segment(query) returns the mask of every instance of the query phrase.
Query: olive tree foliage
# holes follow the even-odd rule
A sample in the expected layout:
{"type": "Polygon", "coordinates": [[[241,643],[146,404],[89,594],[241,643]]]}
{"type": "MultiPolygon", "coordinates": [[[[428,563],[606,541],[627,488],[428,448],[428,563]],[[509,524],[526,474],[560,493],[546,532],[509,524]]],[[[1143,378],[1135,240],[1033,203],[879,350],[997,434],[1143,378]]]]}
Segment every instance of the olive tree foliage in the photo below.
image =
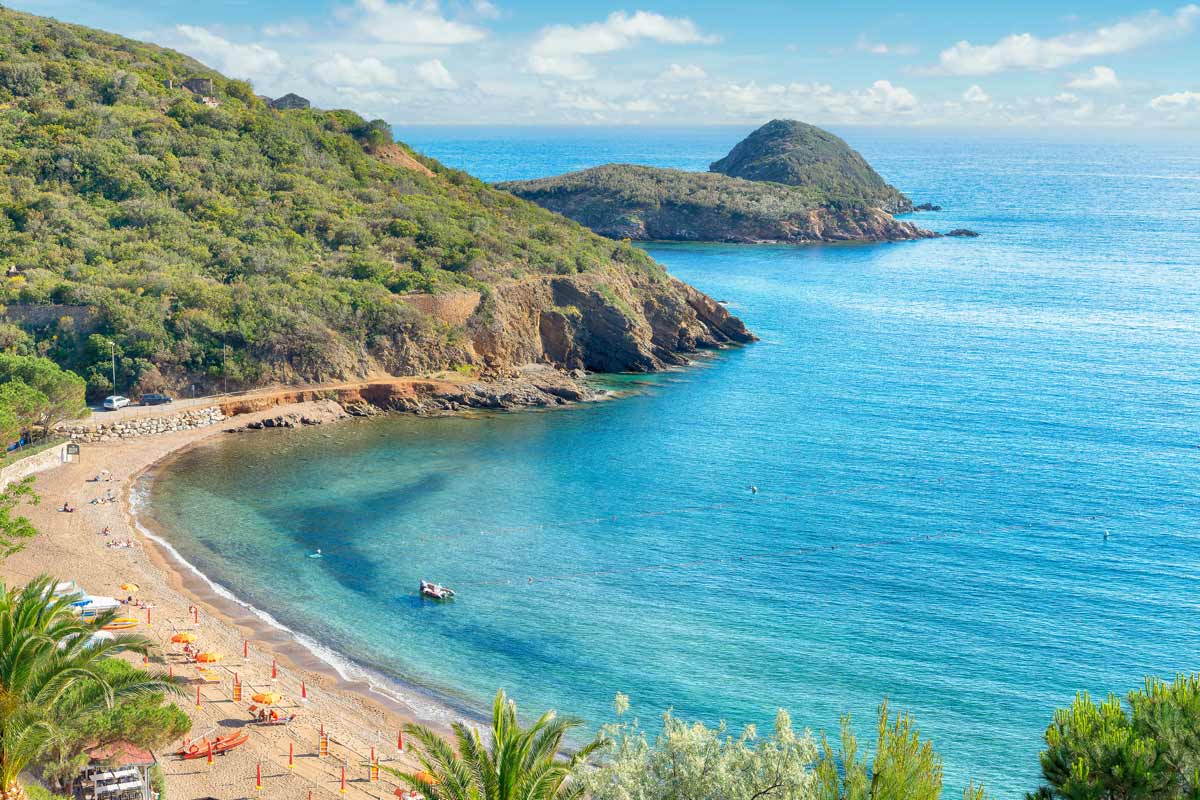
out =
{"type": "MultiPolygon", "coordinates": [[[[853,800],[939,800],[942,790],[942,764],[931,743],[921,738],[909,714],[890,715],[886,701],[880,706],[875,751],[870,759],[862,755],[848,715],[842,718],[838,748],[822,737],[819,745],[807,730],[797,733],[786,710],[778,710],[771,735],[762,737],[752,725],[733,736],[723,723],[713,729],[700,723],[688,723],[668,713],[664,715],[662,730],[651,742],[635,720],[607,726],[601,732],[606,742],[605,757],[578,777],[592,800],[853,800]]],[[[970,785],[964,793],[965,800],[987,800],[982,788],[970,785]]],[[[628,699],[619,694],[614,705],[619,717],[627,710],[628,699]]]]}
{"type": "MultiPolygon", "coordinates": [[[[606,755],[594,768],[583,771],[580,778],[592,800],[673,800],[677,798],[736,800],[806,800],[815,797],[815,777],[810,767],[818,755],[815,742],[809,732],[795,733],[788,712],[779,710],[771,736],[760,737],[753,725],[732,736],[723,723],[715,728],[679,719],[669,712],[664,715],[662,729],[652,743],[635,720],[605,726],[602,734],[607,742],[606,755]]],[[[627,698],[618,694],[615,705],[619,717],[627,709],[627,698]]]]}

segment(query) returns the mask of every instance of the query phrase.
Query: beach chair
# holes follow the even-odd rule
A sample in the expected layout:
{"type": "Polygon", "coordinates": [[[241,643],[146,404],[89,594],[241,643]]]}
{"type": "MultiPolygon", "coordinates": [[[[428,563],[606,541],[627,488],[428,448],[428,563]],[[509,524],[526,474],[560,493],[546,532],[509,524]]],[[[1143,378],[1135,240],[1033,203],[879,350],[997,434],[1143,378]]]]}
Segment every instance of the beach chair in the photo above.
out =
{"type": "Polygon", "coordinates": [[[265,726],[284,726],[288,725],[296,719],[297,714],[293,713],[286,717],[280,717],[274,720],[268,719],[257,724],[265,726]]]}

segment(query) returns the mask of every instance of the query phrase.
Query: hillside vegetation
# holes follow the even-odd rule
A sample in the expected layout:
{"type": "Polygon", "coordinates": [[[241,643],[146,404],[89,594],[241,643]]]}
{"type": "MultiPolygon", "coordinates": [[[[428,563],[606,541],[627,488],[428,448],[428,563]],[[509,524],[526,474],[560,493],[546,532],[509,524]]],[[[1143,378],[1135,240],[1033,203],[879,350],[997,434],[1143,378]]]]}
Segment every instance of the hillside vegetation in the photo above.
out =
{"type": "Polygon", "coordinates": [[[702,295],[672,279],[642,251],[595,236],[576,225],[393,143],[388,125],[341,110],[272,110],[242,81],[230,80],[179,53],[106,33],[0,8],[0,268],[8,322],[0,324],[0,349],[45,354],[87,376],[92,395],[108,392],[109,340],[116,342],[119,388],[229,384],[233,386],[349,377],[380,371],[402,374],[494,359],[552,360],[537,343],[509,340],[538,330],[537,315],[567,283],[621,317],[614,334],[635,340],[630,359],[603,359],[606,336],[589,337],[586,311],[566,332],[583,342],[570,365],[651,369],[677,358],[674,351],[726,340],[727,315],[700,320],[690,306],[702,295]],[[451,324],[419,312],[405,295],[459,291],[478,293],[479,308],[467,323],[451,324]],[[518,283],[533,320],[518,333],[497,328],[518,283]],[[213,79],[208,99],[178,86],[194,76],[213,79]]]}
{"type": "Polygon", "coordinates": [[[804,189],[813,194],[820,205],[847,208],[879,207],[891,213],[906,213],[914,210],[911,200],[885,181],[860,154],[839,137],[823,129],[799,121],[777,119],[763,125],[738,144],[723,158],[710,164],[711,172],[749,180],[779,183],[804,189]]]}

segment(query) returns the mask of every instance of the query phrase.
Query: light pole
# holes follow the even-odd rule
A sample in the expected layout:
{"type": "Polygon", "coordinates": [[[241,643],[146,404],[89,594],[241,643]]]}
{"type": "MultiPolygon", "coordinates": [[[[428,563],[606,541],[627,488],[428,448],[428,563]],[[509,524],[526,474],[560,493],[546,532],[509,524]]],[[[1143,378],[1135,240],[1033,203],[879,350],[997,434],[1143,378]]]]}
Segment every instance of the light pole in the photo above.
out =
{"type": "Polygon", "coordinates": [[[110,346],[112,370],[112,377],[113,395],[115,396],[117,393],[116,372],[115,367],[115,343],[111,340],[109,341],[110,346]]]}
{"type": "Polygon", "coordinates": [[[228,395],[228,385],[227,362],[227,344],[223,341],[223,370],[222,368],[224,385],[223,393],[228,395]]]}

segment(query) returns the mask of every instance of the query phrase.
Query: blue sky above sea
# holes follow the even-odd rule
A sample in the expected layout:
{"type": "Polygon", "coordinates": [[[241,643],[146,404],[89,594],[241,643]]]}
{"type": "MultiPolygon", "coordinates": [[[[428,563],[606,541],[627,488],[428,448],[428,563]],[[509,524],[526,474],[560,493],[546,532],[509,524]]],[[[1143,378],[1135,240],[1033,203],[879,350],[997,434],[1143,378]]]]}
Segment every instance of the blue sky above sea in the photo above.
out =
{"type": "Polygon", "coordinates": [[[626,6],[605,2],[550,3],[537,0],[327,0],[127,3],[114,0],[22,0],[10,6],[145,39],[183,51],[230,75],[250,79],[262,94],[301,93],[321,106],[342,106],[401,125],[571,125],[756,124],[781,115],[831,125],[1039,128],[1200,128],[1200,6],[1195,3],[1015,2],[1000,4],[850,2],[837,4],[680,2],[665,0],[626,6]]]}

